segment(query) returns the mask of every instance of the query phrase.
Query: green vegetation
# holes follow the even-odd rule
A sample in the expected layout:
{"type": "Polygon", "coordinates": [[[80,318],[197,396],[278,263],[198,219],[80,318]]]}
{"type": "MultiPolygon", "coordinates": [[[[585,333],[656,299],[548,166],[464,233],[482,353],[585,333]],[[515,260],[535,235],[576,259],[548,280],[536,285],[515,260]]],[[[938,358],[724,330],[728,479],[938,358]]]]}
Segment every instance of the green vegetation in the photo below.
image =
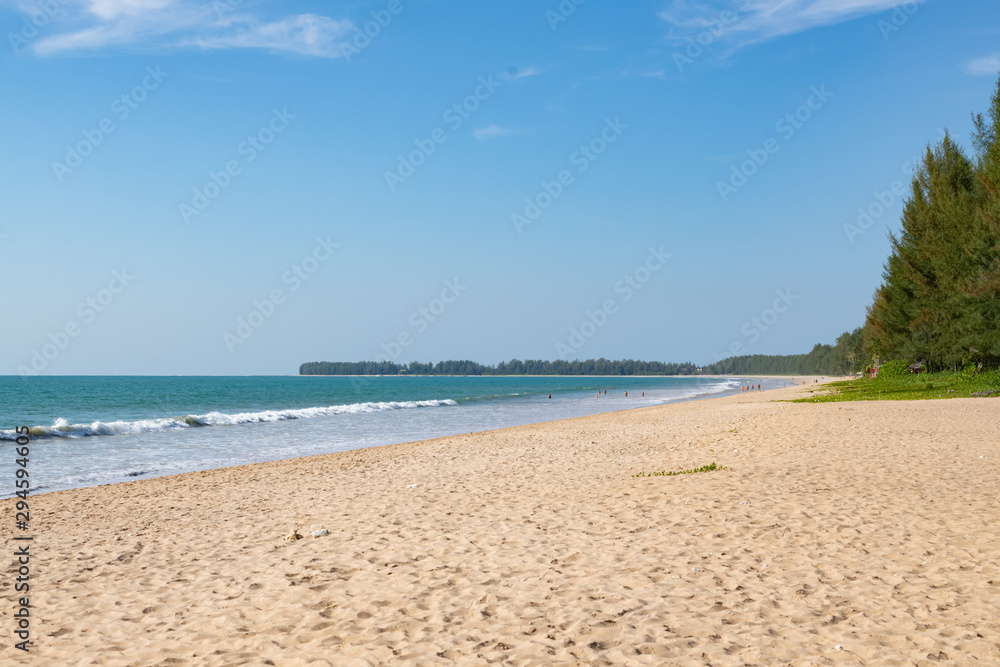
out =
{"type": "Polygon", "coordinates": [[[881,365],[878,370],[878,377],[882,379],[895,379],[904,377],[910,374],[909,365],[904,361],[896,359],[886,362],[881,365]]]}
{"type": "Polygon", "coordinates": [[[668,476],[673,476],[685,474],[689,474],[707,472],[718,470],[725,470],[725,467],[720,467],[714,462],[710,464],[696,469],[673,471],[668,471],[662,470],[649,473],[641,472],[638,474],[632,475],[632,477],[645,477],[668,476]]]}
{"type": "Polygon", "coordinates": [[[676,363],[597,359],[566,361],[521,360],[513,359],[493,366],[467,360],[401,364],[384,361],[342,362],[311,362],[300,365],[300,375],[450,375],[495,376],[550,375],[586,376],[665,376],[709,374],[716,375],[844,375],[863,369],[865,363],[862,351],[862,332],[860,328],[851,333],[845,333],[839,337],[835,346],[817,344],[809,354],[783,356],[761,355],[734,357],[701,368],[692,362],[676,363]]]}
{"type": "Polygon", "coordinates": [[[834,346],[817,344],[809,354],[780,356],[768,355],[751,355],[727,358],[704,368],[706,373],[722,375],[846,375],[863,370],[866,365],[866,356],[863,350],[863,330],[859,328],[851,332],[846,332],[839,337],[834,346]]]}
{"type": "Polygon", "coordinates": [[[890,234],[892,252],[884,267],[882,283],[868,309],[864,333],[866,350],[881,358],[927,362],[927,370],[957,370],[970,362],[980,368],[1000,365],[1000,81],[986,115],[974,114],[973,155],[970,159],[948,134],[935,146],[927,148],[922,165],[913,178],[910,197],[905,202],[900,232],[890,234]]]}
{"type": "Polygon", "coordinates": [[[893,376],[883,376],[881,370],[877,378],[835,382],[817,388],[817,395],[795,401],[817,403],[874,400],[908,400],[1000,396],[1000,369],[977,373],[975,368],[971,366],[960,372],[948,371],[918,375],[909,373],[893,376]]]}
{"type": "Polygon", "coordinates": [[[639,361],[631,360],[613,361],[601,358],[597,360],[573,361],[512,360],[508,362],[501,362],[495,366],[482,364],[472,361],[443,361],[436,364],[413,362],[409,364],[401,365],[390,362],[312,362],[300,365],[300,375],[455,375],[488,376],[555,375],[604,375],[608,376],[691,375],[698,374],[699,367],[690,362],[683,364],[639,361]]]}

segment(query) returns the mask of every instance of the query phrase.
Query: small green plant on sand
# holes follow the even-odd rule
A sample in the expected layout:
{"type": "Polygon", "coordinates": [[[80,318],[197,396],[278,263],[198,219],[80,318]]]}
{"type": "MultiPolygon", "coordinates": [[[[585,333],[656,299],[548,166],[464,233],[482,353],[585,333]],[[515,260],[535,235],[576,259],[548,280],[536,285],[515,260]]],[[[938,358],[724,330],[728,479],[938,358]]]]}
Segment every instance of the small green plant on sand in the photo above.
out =
{"type": "Polygon", "coordinates": [[[634,477],[645,477],[668,476],[673,476],[685,474],[689,474],[707,472],[718,470],[724,470],[727,468],[718,466],[715,462],[710,464],[696,469],[694,469],[675,471],[669,471],[663,470],[651,472],[652,473],[641,472],[631,476],[634,477]]]}

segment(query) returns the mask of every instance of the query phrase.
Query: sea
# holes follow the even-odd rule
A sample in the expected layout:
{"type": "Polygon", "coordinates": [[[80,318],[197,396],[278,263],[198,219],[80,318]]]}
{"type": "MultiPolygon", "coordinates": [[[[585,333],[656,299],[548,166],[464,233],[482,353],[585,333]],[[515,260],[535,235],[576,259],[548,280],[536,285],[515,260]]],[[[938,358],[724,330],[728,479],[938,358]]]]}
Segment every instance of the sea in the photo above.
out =
{"type": "MultiPolygon", "coordinates": [[[[30,427],[29,475],[34,493],[115,483],[200,470],[329,453],[644,407],[738,392],[743,378],[691,377],[417,377],[413,376],[357,377],[283,376],[248,377],[172,377],[0,376],[0,447],[14,470],[16,427],[30,427]]],[[[756,380],[766,389],[783,386],[782,380],[756,380]]],[[[0,497],[11,497],[15,491],[12,482],[9,489],[0,484],[0,497]]]]}

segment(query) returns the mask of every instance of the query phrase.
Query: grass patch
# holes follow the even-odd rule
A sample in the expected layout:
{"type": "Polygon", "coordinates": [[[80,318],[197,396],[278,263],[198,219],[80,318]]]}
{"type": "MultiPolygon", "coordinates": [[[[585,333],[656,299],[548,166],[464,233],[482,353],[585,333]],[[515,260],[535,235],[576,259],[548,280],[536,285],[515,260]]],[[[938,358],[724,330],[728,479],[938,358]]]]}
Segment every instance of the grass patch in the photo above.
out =
{"type": "Polygon", "coordinates": [[[790,402],[824,403],[832,402],[878,400],[916,400],[1000,396],[1000,369],[977,373],[967,370],[956,372],[949,371],[930,374],[910,374],[900,377],[890,378],[858,379],[829,383],[817,389],[824,393],[790,402]]]}
{"type": "Polygon", "coordinates": [[[714,462],[710,464],[696,469],[694,469],[675,471],[668,471],[664,470],[652,472],[651,473],[641,472],[638,474],[632,475],[632,477],[645,477],[668,476],[673,476],[685,474],[689,474],[707,472],[727,469],[724,467],[720,467],[714,462]]]}

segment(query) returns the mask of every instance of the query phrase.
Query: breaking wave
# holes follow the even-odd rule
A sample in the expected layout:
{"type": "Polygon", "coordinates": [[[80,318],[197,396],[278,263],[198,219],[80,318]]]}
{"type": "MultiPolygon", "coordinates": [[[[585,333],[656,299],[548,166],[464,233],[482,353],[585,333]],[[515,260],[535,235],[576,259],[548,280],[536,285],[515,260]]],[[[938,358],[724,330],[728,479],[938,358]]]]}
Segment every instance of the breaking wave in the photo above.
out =
{"type": "MultiPolygon", "coordinates": [[[[57,419],[53,425],[30,427],[29,434],[35,438],[55,437],[64,438],[134,434],[200,427],[261,423],[346,414],[359,414],[395,410],[430,407],[456,406],[457,402],[450,399],[394,402],[375,402],[296,409],[274,410],[230,414],[219,412],[213,412],[203,415],[187,415],[182,417],[106,422],[98,421],[88,424],[71,424],[65,419],[57,419]]],[[[0,434],[0,440],[15,440],[18,434],[13,430],[2,430],[0,434]]]]}

